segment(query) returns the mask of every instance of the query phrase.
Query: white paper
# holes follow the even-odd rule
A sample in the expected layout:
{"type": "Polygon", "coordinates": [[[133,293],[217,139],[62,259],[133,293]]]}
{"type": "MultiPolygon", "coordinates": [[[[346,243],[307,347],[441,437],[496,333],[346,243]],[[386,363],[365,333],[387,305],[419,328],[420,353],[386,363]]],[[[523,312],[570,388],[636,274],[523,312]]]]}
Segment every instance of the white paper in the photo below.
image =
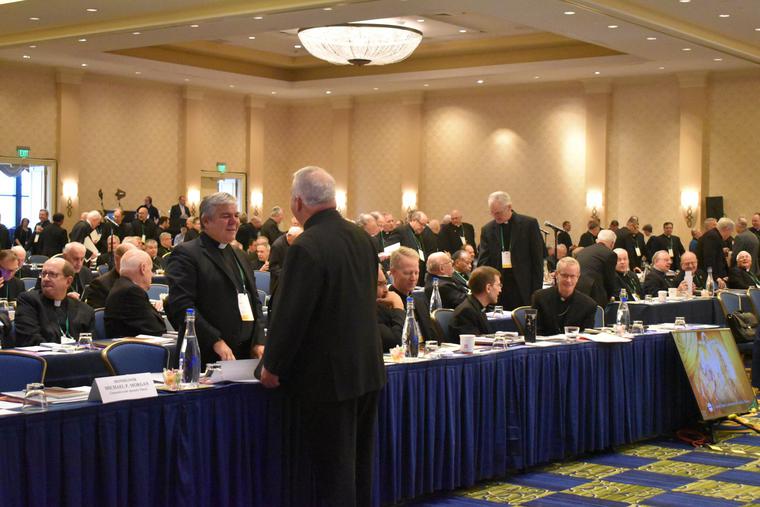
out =
{"type": "Polygon", "coordinates": [[[22,403],[20,402],[19,402],[0,401],[0,410],[4,410],[18,408],[22,407],[22,403]]]}
{"type": "Polygon", "coordinates": [[[494,320],[511,319],[511,316],[512,312],[510,311],[503,311],[503,315],[497,315],[496,316],[494,312],[486,312],[486,315],[489,320],[494,320]]]}
{"type": "Polygon", "coordinates": [[[96,378],[93,383],[89,398],[90,401],[102,401],[104,404],[113,402],[145,398],[154,397],[158,396],[156,388],[150,373],[140,373],[136,374],[130,374],[96,378]]]}
{"type": "Polygon", "coordinates": [[[390,254],[394,251],[400,248],[400,243],[395,243],[393,244],[388,246],[384,248],[383,253],[390,254]]]}
{"type": "Polygon", "coordinates": [[[624,343],[631,342],[631,339],[614,334],[610,333],[588,334],[583,334],[583,333],[578,336],[587,340],[599,343],[624,343]]]}
{"type": "MultiPolygon", "coordinates": [[[[254,374],[255,370],[259,363],[260,359],[241,359],[243,360],[222,361],[218,362],[221,366],[221,379],[224,381],[249,381],[255,379],[254,374]]],[[[212,376],[212,381],[216,381],[215,380],[212,376]]]]}
{"type": "Polygon", "coordinates": [[[4,409],[0,409],[0,416],[18,415],[22,415],[23,413],[24,412],[13,411],[4,409]]]}
{"type": "Polygon", "coordinates": [[[35,352],[50,351],[50,348],[41,346],[27,346],[25,347],[16,347],[16,350],[35,352]]]}

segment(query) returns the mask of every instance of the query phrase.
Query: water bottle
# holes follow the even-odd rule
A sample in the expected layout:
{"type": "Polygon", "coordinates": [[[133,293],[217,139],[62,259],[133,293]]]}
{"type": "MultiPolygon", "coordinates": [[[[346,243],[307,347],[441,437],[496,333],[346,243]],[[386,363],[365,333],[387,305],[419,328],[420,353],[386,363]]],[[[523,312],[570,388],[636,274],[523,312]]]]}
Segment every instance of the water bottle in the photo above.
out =
{"type": "Polygon", "coordinates": [[[402,333],[402,342],[405,347],[405,357],[417,357],[419,353],[420,344],[422,340],[420,329],[414,315],[414,304],[413,297],[407,297],[406,316],[402,333]]]}
{"type": "Polygon", "coordinates": [[[181,387],[197,387],[199,382],[200,375],[201,361],[200,352],[197,337],[195,330],[195,310],[191,308],[186,310],[185,330],[184,337],[179,356],[179,368],[181,372],[181,387]]]}
{"type": "Polygon", "coordinates": [[[620,301],[617,312],[616,319],[616,331],[618,335],[622,335],[629,330],[630,324],[630,314],[627,302],[627,292],[625,289],[621,289],[620,294],[620,301]]]}
{"type": "Polygon", "coordinates": [[[439,289],[439,280],[437,277],[433,277],[433,286],[430,303],[430,309],[431,316],[435,310],[443,308],[442,302],[439,289]]]}
{"type": "Polygon", "coordinates": [[[707,279],[705,284],[705,288],[709,296],[711,297],[715,295],[715,283],[713,277],[713,272],[712,267],[707,267],[707,279]]]}

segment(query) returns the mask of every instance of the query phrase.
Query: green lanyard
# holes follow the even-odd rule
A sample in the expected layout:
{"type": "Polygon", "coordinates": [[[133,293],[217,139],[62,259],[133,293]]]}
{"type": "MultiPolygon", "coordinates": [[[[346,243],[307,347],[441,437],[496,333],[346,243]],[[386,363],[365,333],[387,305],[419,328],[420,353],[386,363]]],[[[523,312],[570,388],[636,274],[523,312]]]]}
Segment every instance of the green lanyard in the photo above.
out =
{"type": "Polygon", "coordinates": [[[760,279],[758,279],[756,275],[754,275],[751,271],[747,271],[747,272],[755,285],[758,286],[760,286],[760,279]]]}
{"type": "Polygon", "coordinates": [[[424,244],[421,238],[421,235],[418,239],[418,237],[415,233],[414,237],[416,242],[418,246],[418,249],[424,252],[424,244]]]}
{"type": "Polygon", "coordinates": [[[466,285],[467,285],[467,281],[460,273],[455,271],[454,274],[466,285]]]}
{"type": "Polygon", "coordinates": [[[61,333],[61,337],[70,337],[69,331],[70,333],[69,324],[69,319],[67,315],[66,320],[66,324],[65,322],[66,330],[64,334],[63,328],[62,328],[59,323],[59,329],[61,333]]]}
{"type": "Polygon", "coordinates": [[[234,252],[231,252],[238,268],[239,273],[241,280],[244,294],[247,294],[246,285],[246,280],[244,271],[237,257],[234,252]]]}
{"type": "MultiPolygon", "coordinates": [[[[500,235],[501,247],[501,251],[507,251],[505,247],[505,242],[504,240],[502,224],[498,224],[500,235]]],[[[509,251],[511,251],[512,242],[512,238],[510,235],[510,247],[509,251]]]]}

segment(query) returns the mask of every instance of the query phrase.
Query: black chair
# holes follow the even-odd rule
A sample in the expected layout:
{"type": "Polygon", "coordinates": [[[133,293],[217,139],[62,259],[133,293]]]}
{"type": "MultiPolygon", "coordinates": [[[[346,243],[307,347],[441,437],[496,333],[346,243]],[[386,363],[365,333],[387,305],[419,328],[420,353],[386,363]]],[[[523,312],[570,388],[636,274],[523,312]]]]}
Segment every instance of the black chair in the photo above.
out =
{"type": "Polygon", "coordinates": [[[517,328],[518,332],[521,336],[525,334],[525,321],[526,323],[525,311],[531,309],[531,306],[523,306],[515,308],[512,312],[512,318],[517,328]]]}
{"type": "Polygon", "coordinates": [[[454,310],[442,308],[434,311],[432,315],[433,321],[438,325],[443,341],[452,342],[454,341],[450,335],[450,324],[454,314],[454,310]]]}

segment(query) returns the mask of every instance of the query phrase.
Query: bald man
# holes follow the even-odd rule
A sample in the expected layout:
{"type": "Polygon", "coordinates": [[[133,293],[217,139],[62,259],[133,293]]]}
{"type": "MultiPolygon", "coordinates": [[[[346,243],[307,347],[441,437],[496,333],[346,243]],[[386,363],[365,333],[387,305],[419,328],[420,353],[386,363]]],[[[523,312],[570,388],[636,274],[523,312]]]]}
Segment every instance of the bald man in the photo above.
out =
{"type": "Polygon", "coordinates": [[[447,251],[452,255],[466,244],[472,245],[474,249],[476,245],[474,227],[469,223],[463,222],[462,212],[454,208],[450,214],[450,219],[449,223],[444,223],[441,227],[441,231],[439,235],[439,246],[441,250],[447,251]]]}
{"type": "Polygon", "coordinates": [[[152,260],[146,252],[135,249],[131,249],[124,254],[121,260],[119,279],[114,284],[106,299],[105,310],[105,324],[107,336],[113,338],[143,334],[158,336],[162,335],[166,330],[163,318],[150,302],[147,293],[152,281],[152,260]]]}
{"type": "Polygon", "coordinates": [[[120,265],[122,256],[128,251],[134,249],[138,249],[133,243],[125,243],[116,247],[113,253],[114,267],[104,274],[93,279],[88,288],[85,294],[85,302],[95,309],[105,307],[106,299],[115,282],[120,278],[120,265]]]}
{"type": "Polygon", "coordinates": [[[428,302],[431,298],[434,284],[434,279],[438,279],[438,286],[443,308],[456,309],[463,300],[467,297],[468,291],[467,287],[456,282],[453,278],[453,262],[450,255],[446,252],[435,252],[428,257],[426,265],[427,269],[427,273],[425,281],[425,292],[428,302]]]}

